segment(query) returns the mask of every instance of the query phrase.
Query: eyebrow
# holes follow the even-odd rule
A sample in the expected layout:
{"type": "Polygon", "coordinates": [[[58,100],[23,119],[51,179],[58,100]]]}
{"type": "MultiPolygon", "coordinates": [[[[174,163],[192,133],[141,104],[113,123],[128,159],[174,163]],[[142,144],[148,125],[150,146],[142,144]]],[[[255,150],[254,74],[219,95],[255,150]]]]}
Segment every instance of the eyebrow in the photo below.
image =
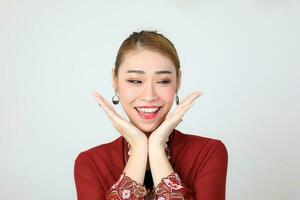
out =
{"type": "MultiPolygon", "coordinates": [[[[128,70],[127,73],[132,73],[145,74],[145,71],[139,70],[128,70]]],[[[172,72],[167,70],[163,70],[159,71],[156,71],[155,74],[172,74],[172,72]]]]}

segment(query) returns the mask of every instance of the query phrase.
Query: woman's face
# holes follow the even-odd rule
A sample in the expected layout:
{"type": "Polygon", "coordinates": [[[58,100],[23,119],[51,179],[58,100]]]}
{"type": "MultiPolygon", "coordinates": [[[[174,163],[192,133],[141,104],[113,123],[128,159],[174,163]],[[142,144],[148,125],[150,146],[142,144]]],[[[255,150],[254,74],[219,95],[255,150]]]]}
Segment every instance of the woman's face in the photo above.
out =
{"type": "Polygon", "coordinates": [[[169,58],[158,52],[144,49],[141,49],[132,51],[126,55],[120,66],[118,73],[118,80],[113,79],[113,86],[118,92],[122,106],[128,117],[131,122],[148,136],[163,122],[173,103],[177,87],[179,90],[181,74],[179,76],[179,80],[177,80],[175,67],[173,63],[169,58]]]}

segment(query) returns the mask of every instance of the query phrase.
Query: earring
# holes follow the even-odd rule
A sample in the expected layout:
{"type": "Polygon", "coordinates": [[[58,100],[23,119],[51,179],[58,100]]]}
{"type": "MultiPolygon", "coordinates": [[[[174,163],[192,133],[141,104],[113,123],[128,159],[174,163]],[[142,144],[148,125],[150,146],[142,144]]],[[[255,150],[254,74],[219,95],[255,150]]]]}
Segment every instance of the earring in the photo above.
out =
{"type": "Polygon", "coordinates": [[[112,101],[114,105],[117,105],[119,102],[119,98],[115,89],[115,94],[112,98],[112,101]],[[118,99],[115,99],[116,98],[118,99]]]}
{"type": "Polygon", "coordinates": [[[176,91],[176,96],[175,101],[176,99],[176,105],[179,105],[179,98],[177,94],[177,93],[176,91]]]}

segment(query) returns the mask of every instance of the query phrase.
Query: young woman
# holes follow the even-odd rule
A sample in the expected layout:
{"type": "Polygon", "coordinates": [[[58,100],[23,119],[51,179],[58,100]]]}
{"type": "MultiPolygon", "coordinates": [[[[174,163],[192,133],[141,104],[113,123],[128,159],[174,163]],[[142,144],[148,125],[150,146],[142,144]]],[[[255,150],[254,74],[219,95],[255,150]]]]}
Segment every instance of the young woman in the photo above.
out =
{"type": "Polygon", "coordinates": [[[181,132],[175,128],[182,121],[182,117],[202,93],[198,92],[192,92],[179,102],[178,92],[181,82],[180,62],[175,47],[167,38],[155,31],[143,31],[132,33],[122,44],[118,52],[112,74],[112,82],[115,93],[112,99],[113,105],[120,102],[129,119],[129,121],[118,114],[110,103],[97,92],[94,92],[95,99],[108,117],[121,136],[111,142],[94,147],[79,154],[75,161],[74,174],[78,200],[156,199],[161,200],[173,199],[200,200],[225,200],[227,166],[228,158],[226,147],[220,140],[198,136],[181,132]],[[169,113],[175,99],[177,106],[174,112],[169,113]]]}

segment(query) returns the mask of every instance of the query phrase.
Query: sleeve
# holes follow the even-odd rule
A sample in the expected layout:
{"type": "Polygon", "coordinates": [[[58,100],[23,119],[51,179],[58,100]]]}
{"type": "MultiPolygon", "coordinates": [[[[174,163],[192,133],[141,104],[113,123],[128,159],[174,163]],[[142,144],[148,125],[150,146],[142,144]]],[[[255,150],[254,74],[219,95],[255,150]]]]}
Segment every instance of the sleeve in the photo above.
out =
{"type": "Polygon", "coordinates": [[[161,181],[154,190],[155,195],[155,199],[160,200],[176,200],[184,200],[184,194],[186,191],[186,189],[182,184],[181,180],[179,176],[175,171],[168,176],[162,179],[161,181]]]}
{"type": "Polygon", "coordinates": [[[202,170],[196,174],[196,180],[195,178],[193,189],[195,193],[194,198],[197,200],[225,200],[226,188],[227,164],[228,166],[228,153],[226,148],[224,144],[220,141],[218,141],[217,145],[213,153],[202,170]]]}
{"type": "Polygon", "coordinates": [[[120,200],[124,199],[133,200],[142,200],[146,195],[146,188],[135,181],[126,176],[124,171],[121,175],[119,179],[109,190],[105,190],[97,178],[90,161],[88,157],[83,154],[79,154],[75,161],[74,170],[74,176],[77,194],[77,200],[98,200],[102,199],[111,200],[120,200]]]}
{"type": "Polygon", "coordinates": [[[176,172],[174,172],[170,175],[162,180],[155,189],[156,200],[161,200],[174,199],[178,200],[180,199],[183,200],[225,200],[226,183],[226,179],[228,158],[228,154],[225,146],[220,140],[215,149],[215,150],[202,171],[196,174],[196,178],[194,183],[193,188],[188,188],[185,184],[181,182],[180,178],[176,172]]]}
{"type": "Polygon", "coordinates": [[[105,197],[105,191],[104,189],[97,178],[97,177],[92,167],[91,162],[88,157],[84,156],[83,154],[79,154],[75,161],[74,168],[74,176],[77,194],[77,199],[80,200],[95,200],[104,199],[105,197]]]}
{"type": "Polygon", "coordinates": [[[145,186],[143,186],[135,181],[133,180],[129,177],[125,175],[125,172],[123,172],[120,177],[118,181],[107,191],[106,195],[106,199],[109,200],[120,200],[124,199],[133,200],[143,200],[146,195],[147,195],[145,186]]]}

